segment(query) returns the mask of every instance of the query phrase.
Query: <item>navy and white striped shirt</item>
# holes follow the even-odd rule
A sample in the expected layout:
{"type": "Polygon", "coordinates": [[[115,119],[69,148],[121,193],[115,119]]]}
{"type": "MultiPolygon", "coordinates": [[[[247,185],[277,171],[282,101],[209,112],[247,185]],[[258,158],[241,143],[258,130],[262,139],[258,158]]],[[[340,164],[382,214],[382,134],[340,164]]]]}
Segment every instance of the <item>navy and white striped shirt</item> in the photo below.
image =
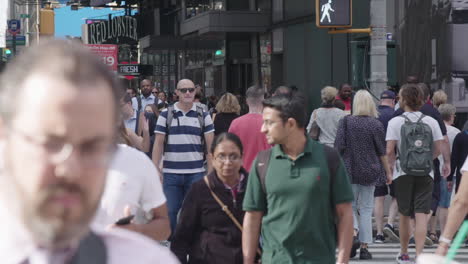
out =
{"type": "MultiPolygon", "coordinates": [[[[198,118],[198,114],[195,103],[187,113],[183,113],[181,109],[177,107],[178,103],[174,105],[174,111],[166,148],[164,151],[163,172],[168,173],[187,174],[203,172],[205,171],[203,164],[204,162],[204,156],[201,135],[203,130],[203,134],[214,133],[214,126],[210,115],[206,112],[203,113],[205,126],[201,129],[198,118]]],[[[167,133],[166,120],[169,113],[166,108],[159,116],[155,130],[155,133],[166,135],[167,133]]]]}

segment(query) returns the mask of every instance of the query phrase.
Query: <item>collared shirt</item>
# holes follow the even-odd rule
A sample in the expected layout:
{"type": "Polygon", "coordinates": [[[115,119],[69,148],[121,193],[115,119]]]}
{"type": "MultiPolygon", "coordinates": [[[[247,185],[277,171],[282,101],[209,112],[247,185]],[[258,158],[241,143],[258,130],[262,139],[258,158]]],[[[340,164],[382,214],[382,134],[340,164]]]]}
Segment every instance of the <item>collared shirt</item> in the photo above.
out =
{"type": "Polygon", "coordinates": [[[235,201],[237,199],[237,195],[241,190],[242,187],[240,183],[245,179],[245,175],[242,173],[240,173],[240,178],[238,183],[233,186],[232,187],[224,183],[224,185],[226,189],[231,191],[231,193],[235,201]]]}
{"type": "MultiPolygon", "coordinates": [[[[140,95],[141,101],[141,108],[139,109],[140,111],[144,109],[145,109],[146,105],[151,104],[155,104],[155,101],[156,97],[152,94],[146,98],[142,95],[140,95]]],[[[133,97],[132,100],[132,106],[135,111],[135,113],[138,109],[138,101],[137,97],[133,97]]],[[[156,105],[162,102],[160,99],[157,99],[157,101],[156,105]]]]}
{"type": "MultiPolygon", "coordinates": [[[[169,250],[159,245],[151,239],[137,233],[117,228],[109,232],[94,228],[92,231],[102,238],[106,246],[107,252],[107,264],[125,264],[129,263],[146,264],[151,264],[157,263],[164,264],[174,264],[179,263],[169,250]]],[[[26,229],[5,205],[5,201],[0,201],[0,216],[2,220],[0,227],[0,233],[3,237],[0,240],[0,258],[2,264],[20,264],[35,260],[35,258],[47,257],[50,253],[44,249],[40,249],[33,241],[26,229]]],[[[44,263],[52,264],[49,261],[44,263]]]]}
{"type": "MultiPolygon", "coordinates": [[[[168,173],[187,174],[203,172],[205,171],[203,164],[204,160],[204,149],[202,145],[202,140],[201,136],[210,133],[214,133],[214,126],[211,117],[207,112],[203,112],[204,123],[204,127],[201,129],[198,117],[197,107],[194,103],[189,111],[185,113],[180,109],[177,103],[174,106],[174,111],[168,137],[168,141],[164,151],[163,172],[168,173]]],[[[166,125],[169,110],[165,109],[159,116],[156,127],[155,133],[165,135],[169,132],[166,125]]]]}
{"type": "Polygon", "coordinates": [[[132,117],[126,120],[124,120],[124,123],[125,127],[135,132],[136,132],[137,117],[137,113],[135,110],[134,113],[132,117]]]}
{"type": "MultiPolygon", "coordinates": [[[[284,152],[279,144],[273,147],[265,179],[265,194],[256,169],[251,169],[242,208],[246,211],[261,211],[265,213],[262,222],[263,253],[262,258],[262,263],[298,263],[309,264],[334,263],[335,259],[336,239],[336,231],[334,213],[336,204],[353,202],[353,195],[350,183],[342,159],[337,160],[338,168],[334,177],[330,178],[324,146],[308,138],[304,151],[294,161],[284,152]]],[[[258,160],[254,160],[253,168],[255,168],[258,160]]]]}

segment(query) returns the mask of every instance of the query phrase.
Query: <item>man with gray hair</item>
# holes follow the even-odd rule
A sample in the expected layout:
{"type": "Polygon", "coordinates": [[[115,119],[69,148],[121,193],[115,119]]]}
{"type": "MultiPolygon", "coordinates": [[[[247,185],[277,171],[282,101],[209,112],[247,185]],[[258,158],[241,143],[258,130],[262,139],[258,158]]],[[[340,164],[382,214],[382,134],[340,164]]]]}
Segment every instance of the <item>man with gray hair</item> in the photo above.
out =
{"type": "Polygon", "coordinates": [[[0,79],[0,216],[1,222],[0,258],[3,263],[45,263],[56,264],[63,263],[86,264],[109,263],[178,263],[171,254],[149,239],[134,232],[123,230],[103,232],[89,226],[99,204],[106,181],[106,174],[116,148],[117,124],[120,116],[119,99],[123,90],[111,72],[85,48],[75,43],[57,40],[47,40],[23,52],[10,63],[0,79]]]}
{"type": "Polygon", "coordinates": [[[249,109],[249,113],[237,118],[233,120],[228,131],[235,134],[241,139],[244,150],[243,160],[244,168],[249,171],[252,163],[258,153],[270,147],[265,136],[265,134],[261,133],[261,127],[263,123],[262,112],[263,108],[262,104],[264,97],[264,93],[263,89],[257,86],[250,86],[246,92],[246,99],[249,109]]]}

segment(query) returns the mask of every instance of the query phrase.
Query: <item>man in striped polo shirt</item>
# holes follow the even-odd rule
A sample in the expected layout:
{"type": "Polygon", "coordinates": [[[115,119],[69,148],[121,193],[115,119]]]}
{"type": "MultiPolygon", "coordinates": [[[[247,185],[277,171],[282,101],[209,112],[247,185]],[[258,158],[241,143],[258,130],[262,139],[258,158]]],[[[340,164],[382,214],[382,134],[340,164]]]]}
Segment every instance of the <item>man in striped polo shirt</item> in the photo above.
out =
{"type": "MultiPolygon", "coordinates": [[[[212,143],[214,135],[214,126],[211,118],[209,114],[197,108],[197,104],[194,104],[195,90],[195,85],[191,80],[183,79],[178,82],[176,91],[179,101],[174,106],[163,111],[159,116],[155,131],[156,137],[153,152],[153,161],[163,177],[163,189],[166,196],[172,233],[175,229],[177,218],[177,214],[180,209],[185,196],[189,189],[192,183],[202,178],[205,174],[204,161],[204,149],[210,147],[212,143]],[[168,116],[172,116],[172,120],[168,130],[168,116]],[[164,152],[164,159],[161,172],[161,158],[164,152]],[[200,124],[202,119],[204,124],[200,124]]],[[[211,158],[206,155],[208,170],[211,170],[211,158]]]]}

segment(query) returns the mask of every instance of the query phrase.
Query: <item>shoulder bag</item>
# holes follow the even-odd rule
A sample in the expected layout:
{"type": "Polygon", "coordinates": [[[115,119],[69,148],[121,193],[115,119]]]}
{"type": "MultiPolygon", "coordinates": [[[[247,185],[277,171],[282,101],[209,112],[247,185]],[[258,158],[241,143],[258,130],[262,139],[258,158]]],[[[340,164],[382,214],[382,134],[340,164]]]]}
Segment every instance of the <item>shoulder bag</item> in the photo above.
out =
{"type": "MultiPolygon", "coordinates": [[[[206,176],[205,175],[204,180],[212,196],[221,207],[224,212],[225,212],[238,228],[239,229],[242,234],[243,232],[243,228],[242,226],[229,209],[221,200],[213,191],[210,186],[208,177],[206,176]]],[[[257,249],[257,252],[261,257],[262,253],[261,251],[258,247],[257,249]]]]}

